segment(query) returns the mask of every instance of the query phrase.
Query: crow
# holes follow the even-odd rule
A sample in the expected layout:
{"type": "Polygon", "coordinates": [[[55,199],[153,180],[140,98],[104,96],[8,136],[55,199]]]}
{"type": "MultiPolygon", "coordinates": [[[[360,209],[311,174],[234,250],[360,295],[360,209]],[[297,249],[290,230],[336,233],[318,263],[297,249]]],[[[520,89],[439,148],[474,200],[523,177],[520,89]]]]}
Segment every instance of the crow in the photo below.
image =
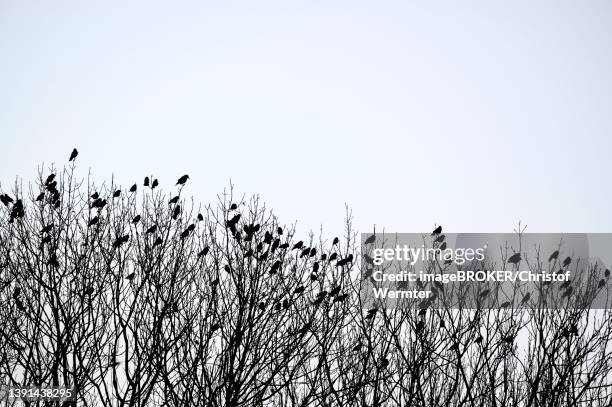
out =
{"type": "Polygon", "coordinates": [[[314,257],[315,256],[317,251],[316,252],[316,247],[315,249],[314,247],[310,249],[309,255],[310,257],[314,257]]]}
{"type": "Polygon", "coordinates": [[[601,279],[598,284],[598,288],[602,288],[606,285],[606,281],[605,279],[601,279]]]}
{"type": "Polygon", "coordinates": [[[264,237],[264,243],[269,244],[272,242],[273,238],[271,234],[267,231],[266,230],[264,237]]]}
{"type": "Polygon", "coordinates": [[[173,219],[175,220],[179,217],[181,213],[181,209],[180,205],[176,205],[173,211],[172,218],[173,219]]]}
{"type": "Polygon", "coordinates": [[[339,238],[337,237],[336,236],[333,240],[332,245],[337,245],[339,242],[339,238]]]}
{"type": "Polygon", "coordinates": [[[46,178],[45,185],[47,185],[53,182],[56,176],[57,175],[53,173],[51,174],[46,178]]]}
{"type": "Polygon", "coordinates": [[[300,241],[296,243],[293,247],[293,249],[301,249],[303,246],[303,241],[300,241]]]}
{"type": "Polygon", "coordinates": [[[571,257],[568,256],[563,262],[563,267],[566,267],[570,265],[572,261],[571,257]]]}
{"type": "Polygon", "coordinates": [[[132,223],[134,224],[137,224],[141,219],[141,215],[137,215],[132,219],[132,223]]]}
{"type": "Polygon", "coordinates": [[[135,275],[135,273],[133,272],[129,274],[126,277],[126,279],[131,281],[132,280],[134,279],[135,275]]]}
{"type": "Polygon", "coordinates": [[[530,299],[531,295],[532,294],[528,293],[522,298],[521,303],[521,305],[523,305],[527,303],[530,299]]]}
{"type": "Polygon", "coordinates": [[[329,260],[330,262],[336,260],[338,255],[337,254],[336,252],[335,252],[331,254],[329,258],[329,260]]]}
{"type": "Polygon", "coordinates": [[[41,231],[42,234],[47,233],[48,233],[53,229],[54,225],[53,223],[50,224],[44,227],[41,231]]]}
{"type": "Polygon", "coordinates": [[[459,344],[458,342],[454,344],[448,348],[448,350],[453,351],[458,351],[459,349],[459,344]]]}
{"type": "Polygon", "coordinates": [[[480,343],[484,340],[483,339],[482,335],[479,335],[477,339],[476,338],[475,343],[479,344],[480,343]]]}
{"type": "Polygon", "coordinates": [[[120,190],[116,190],[113,194],[113,198],[116,198],[120,196],[121,194],[121,190],[119,189],[120,190]]]}
{"type": "Polygon", "coordinates": [[[259,302],[258,307],[261,311],[264,311],[266,307],[264,302],[259,302]]]}
{"type": "Polygon", "coordinates": [[[500,308],[506,308],[510,306],[510,301],[507,301],[505,302],[500,305],[500,308]]]}
{"type": "Polygon", "coordinates": [[[145,177],[144,180],[144,186],[147,187],[151,184],[150,183],[149,177],[145,177]]]}
{"type": "Polygon", "coordinates": [[[548,260],[548,262],[552,262],[550,261],[555,260],[558,258],[559,252],[558,250],[555,250],[550,256],[548,260]]]}
{"type": "Polygon", "coordinates": [[[2,194],[4,195],[0,195],[0,201],[6,206],[10,205],[9,204],[14,202],[12,198],[8,195],[6,194],[2,194]]]}
{"type": "Polygon", "coordinates": [[[390,363],[388,359],[387,358],[383,358],[381,361],[380,366],[381,369],[383,369],[389,366],[390,363]]]}
{"type": "Polygon", "coordinates": [[[93,218],[89,221],[88,226],[93,226],[97,224],[98,224],[99,220],[99,217],[98,216],[94,216],[94,218],[93,218]]]}
{"type": "Polygon", "coordinates": [[[438,227],[434,229],[431,235],[432,236],[438,235],[441,234],[442,230],[442,226],[438,226],[438,227]]]}
{"type": "Polygon", "coordinates": [[[371,244],[375,242],[375,235],[373,235],[369,236],[365,241],[364,244],[371,244]]]}
{"type": "Polygon", "coordinates": [[[112,247],[114,248],[118,248],[123,244],[128,242],[129,240],[129,235],[126,235],[119,237],[113,242],[112,247]]]}
{"type": "Polygon", "coordinates": [[[78,151],[75,147],[71,153],[69,160],[70,163],[72,161],[75,160],[78,155],[78,151]]]}
{"type": "Polygon", "coordinates": [[[236,210],[238,207],[236,203],[232,203],[230,206],[229,210],[236,210]]]}
{"type": "Polygon", "coordinates": [[[137,191],[137,184],[133,184],[129,191],[130,192],[132,193],[137,191]]]}
{"type": "Polygon", "coordinates": [[[99,194],[98,192],[94,192],[91,196],[92,199],[97,200],[99,198],[99,194]]]}
{"type": "Polygon", "coordinates": [[[170,205],[175,204],[180,200],[179,196],[176,196],[172,198],[169,202],[170,205]]]}
{"type": "Polygon", "coordinates": [[[42,192],[37,196],[36,201],[38,202],[43,200],[45,196],[45,194],[46,193],[42,192]]]}
{"type": "Polygon", "coordinates": [[[294,290],[294,294],[300,294],[304,292],[305,291],[305,287],[302,285],[298,287],[294,290]]]}
{"type": "Polygon", "coordinates": [[[156,232],[157,228],[157,225],[156,224],[148,228],[145,232],[147,234],[151,234],[155,232],[156,232]]]}
{"type": "Polygon", "coordinates": [[[200,213],[198,213],[197,217],[198,221],[203,221],[204,219],[203,215],[200,213]]]}
{"type": "Polygon", "coordinates": [[[280,227],[277,227],[277,231],[278,235],[282,235],[283,234],[283,230],[282,227],[278,226],[280,227]]]}
{"type": "Polygon", "coordinates": [[[289,247],[289,243],[284,243],[280,245],[279,248],[285,250],[283,249],[287,249],[289,247]]]}
{"type": "Polygon", "coordinates": [[[521,257],[520,253],[516,253],[514,254],[507,259],[508,263],[513,264],[517,264],[521,261],[521,257]]]}
{"type": "Polygon", "coordinates": [[[377,308],[373,308],[368,311],[365,318],[367,320],[374,318],[374,317],[377,312],[377,308]]]}
{"type": "Polygon", "coordinates": [[[189,175],[185,174],[186,175],[181,176],[177,181],[176,185],[184,185],[187,181],[189,179],[189,175]]]}
{"type": "Polygon", "coordinates": [[[346,300],[348,298],[348,294],[346,293],[344,293],[344,294],[336,296],[333,301],[334,302],[342,302],[346,300]]]}
{"type": "Polygon", "coordinates": [[[158,180],[156,179],[154,179],[152,184],[151,187],[152,189],[156,188],[159,184],[158,180]]]}

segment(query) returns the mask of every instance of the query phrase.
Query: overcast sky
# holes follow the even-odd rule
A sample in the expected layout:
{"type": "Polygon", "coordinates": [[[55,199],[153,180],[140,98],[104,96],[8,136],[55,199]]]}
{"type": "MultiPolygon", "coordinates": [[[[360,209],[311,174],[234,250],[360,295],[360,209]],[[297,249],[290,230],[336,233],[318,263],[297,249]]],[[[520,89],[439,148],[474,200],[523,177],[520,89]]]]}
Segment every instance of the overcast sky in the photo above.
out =
{"type": "Polygon", "coordinates": [[[114,1],[87,2],[0,0],[0,183],[5,190],[18,176],[30,181],[41,163],[64,163],[73,147],[80,149],[79,166],[102,180],[113,176],[126,186],[152,172],[168,187],[184,172],[192,176],[189,193],[201,202],[210,202],[232,181],[241,193],[258,193],[285,223],[297,220],[301,229],[341,229],[345,202],[352,208],[360,231],[375,224],[393,232],[421,232],[439,224],[454,232],[509,232],[521,219],[531,232],[612,232],[612,1],[498,1],[464,2],[318,1],[300,2],[114,1]]]}

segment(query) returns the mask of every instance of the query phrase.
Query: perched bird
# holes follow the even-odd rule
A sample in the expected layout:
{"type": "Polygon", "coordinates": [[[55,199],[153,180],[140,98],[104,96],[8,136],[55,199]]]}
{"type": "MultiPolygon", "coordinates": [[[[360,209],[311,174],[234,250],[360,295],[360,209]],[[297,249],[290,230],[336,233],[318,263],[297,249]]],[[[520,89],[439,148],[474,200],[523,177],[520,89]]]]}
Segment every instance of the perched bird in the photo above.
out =
{"type": "Polygon", "coordinates": [[[345,294],[338,295],[334,298],[333,302],[341,302],[345,301],[348,297],[348,295],[347,293],[343,293],[345,294]]]}
{"type": "Polygon", "coordinates": [[[179,217],[181,213],[181,209],[180,205],[176,205],[173,211],[172,218],[173,219],[175,220],[179,217]]]}
{"type": "Polygon", "coordinates": [[[198,253],[198,257],[201,257],[207,255],[209,251],[209,247],[207,246],[203,248],[203,250],[198,253]]]}
{"type": "Polygon", "coordinates": [[[303,246],[303,241],[300,241],[296,243],[293,247],[293,249],[301,249],[303,246]]]}
{"type": "Polygon", "coordinates": [[[369,236],[365,241],[364,244],[371,244],[375,242],[375,235],[373,235],[369,236]]]}
{"type": "Polygon", "coordinates": [[[521,257],[520,253],[515,253],[508,258],[508,263],[513,264],[517,264],[521,261],[521,257]]]}
{"type": "Polygon", "coordinates": [[[526,304],[530,299],[531,295],[529,292],[522,298],[521,302],[521,306],[522,305],[526,304]]]}
{"type": "Polygon", "coordinates": [[[177,181],[176,185],[184,185],[187,181],[189,179],[189,175],[186,174],[186,175],[181,176],[177,181]]]}
{"type": "Polygon", "coordinates": [[[121,193],[121,192],[120,188],[119,190],[116,190],[113,194],[113,198],[115,198],[120,197],[121,193]]]}
{"type": "Polygon", "coordinates": [[[570,265],[572,261],[571,257],[568,256],[563,262],[563,267],[566,267],[570,265]]]}
{"type": "Polygon", "coordinates": [[[389,366],[390,362],[387,358],[383,358],[381,361],[380,366],[381,369],[383,369],[389,366]]]}
{"type": "Polygon", "coordinates": [[[92,199],[97,200],[99,198],[99,194],[98,192],[94,192],[91,196],[92,199]]]}
{"type": "Polygon", "coordinates": [[[294,290],[294,294],[300,294],[304,292],[305,291],[305,287],[302,285],[298,287],[294,290]]]}
{"type": "Polygon", "coordinates": [[[283,230],[282,227],[278,226],[280,227],[277,227],[277,231],[278,235],[282,235],[283,234],[283,230]]]}
{"type": "Polygon", "coordinates": [[[484,336],[480,335],[476,338],[475,343],[477,343],[478,344],[482,342],[483,341],[483,337],[484,336]]]}
{"type": "Polygon", "coordinates": [[[559,252],[560,251],[556,250],[549,256],[548,262],[550,262],[557,259],[559,254],[559,252]]]}
{"type": "Polygon", "coordinates": [[[53,182],[56,176],[56,174],[52,173],[46,178],[45,183],[45,185],[47,185],[53,182]]]}
{"type": "Polygon", "coordinates": [[[144,185],[145,187],[149,187],[150,183],[149,177],[145,177],[144,180],[144,185]]]}
{"type": "Polygon", "coordinates": [[[236,210],[238,207],[236,203],[232,203],[230,206],[229,210],[236,210]]]}
{"type": "Polygon", "coordinates": [[[458,351],[459,349],[459,344],[458,342],[449,347],[449,350],[452,351],[458,351]]]}
{"type": "Polygon", "coordinates": [[[134,224],[137,224],[141,219],[141,215],[137,215],[132,219],[132,223],[134,224]]]}
{"type": "Polygon", "coordinates": [[[151,187],[152,189],[156,188],[159,184],[158,180],[156,179],[154,179],[152,184],[151,187]]]}
{"type": "Polygon", "coordinates": [[[170,205],[175,204],[180,200],[179,196],[174,196],[176,197],[171,198],[169,202],[170,205]]]}
{"type": "Polygon", "coordinates": [[[137,191],[137,184],[133,184],[129,191],[130,192],[132,193],[137,191]]]}
{"type": "Polygon", "coordinates": [[[337,237],[336,236],[333,240],[332,245],[335,245],[339,243],[339,238],[337,237]]]}
{"type": "Polygon", "coordinates": [[[73,161],[74,160],[75,160],[78,155],[78,150],[75,148],[74,148],[70,155],[69,162],[73,161]]]}
{"type": "Polygon", "coordinates": [[[2,194],[4,195],[0,195],[0,201],[6,206],[10,205],[9,204],[14,202],[12,198],[8,195],[6,194],[2,194]]]}
{"type": "Polygon", "coordinates": [[[433,230],[432,234],[431,234],[432,236],[439,235],[442,231],[442,227],[441,225],[439,226],[433,230]]]}
{"type": "Polygon", "coordinates": [[[330,262],[336,260],[338,255],[335,251],[334,253],[331,254],[329,258],[329,260],[330,262]]]}
{"type": "Polygon", "coordinates": [[[507,301],[505,302],[500,305],[500,308],[506,308],[510,306],[510,301],[507,301]]]}
{"type": "Polygon", "coordinates": [[[606,281],[605,279],[601,279],[598,284],[598,288],[602,288],[606,285],[606,281]]]}
{"type": "Polygon", "coordinates": [[[367,320],[374,318],[374,317],[377,312],[377,308],[375,308],[368,310],[368,311],[365,318],[367,320]]]}
{"type": "Polygon", "coordinates": [[[132,280],[134,279],[135,275],[135,273],[133,272],[129,274],[126,277],[126,279],[131,281],[132,280]]]}
{"type": "Polygon", "coordinates": [[[48,233],[53,229],[54,225],[53,223],[50,224],[45,226],[41,231],[42,234],[47,233],[48,233]]]}
{"type": "Polygon", "coordinates": [[[129,235],[125,235],[120,237],[119,237],[112,243],[113,248],[118,248],[123,244],[128,242],[130,237],[129,235]]]}
{"type": "Polygon", "coordinates": [[[157,228],[157,224],[154,224],[154,225],[148,228],[145,232],[147,234],[151,234],[156,232],[157,228]]]}
{"type": "Polygon", "coordinates": [[[36,201],[38,202],[43,200],[45,196],[45,194],[46,193],[42,192],[37,196],[36,201]]]}
{"type": "Polygon", "coordinates": [[[331,296],[335,296],[339,294],[341,289],[341,286],[337,286],[330,291],[329,295],[331,296]]]}
{"type": "Polygon", "coordinates": [[[203,215],[200,213],[198,213],[197,217],[198,221],[203,221],[204,219],[203,215]]]}
{"type": "Polygon", "coordinates": [[[99,220],[99,217],[97,216],[95,216],[89,221],[88,226],[94,226],[94,225],[98,224],[99,220]]]}

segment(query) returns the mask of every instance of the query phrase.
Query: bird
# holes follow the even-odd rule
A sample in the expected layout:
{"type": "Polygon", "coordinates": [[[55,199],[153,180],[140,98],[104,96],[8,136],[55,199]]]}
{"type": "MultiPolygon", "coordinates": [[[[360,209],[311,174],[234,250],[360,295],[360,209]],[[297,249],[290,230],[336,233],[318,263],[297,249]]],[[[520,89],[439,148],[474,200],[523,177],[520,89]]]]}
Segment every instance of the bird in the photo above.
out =
{"type": "Polygon", "coordinates": [[[305,291],[305,287],[302,285],[298,287],[294,290],[294,294],[300,294],[304,292],[305,291]]]}
{"type": "Polygon", "coordinates": [[[606,285],[606,281],[605,279],[601,279],[598,284],[598,288],[602,288],[606,285]]]}
{"type": "Polygon", "coordinates": [[[373,235],[369,236],[365,241],[364,244],[370,244],[374,243],[376,238],[375,235],[373,235]]]}
{"type": "Polygon", "coordinates": [[[513,264],[517,264],[521,261],[521,257],[520,253],[515,253],[508,258],[508,263],[513,264]]]}
{"type": "Polygon", "coordinates": [[[41,231],[42,234],[47,233],[48,233],[53,229],[54,225],[53,223],[50,224],[45,226],[41,231]]]}
{"type": "Polygon", "coordinates": [[[9,204],[14,202],[12,198],[8,195],[6,194],[2,194],[4,195],[0,195],[0,201],[6,206],[10,205],[9,204]]]}
{"type": "Polygon", "coordinates": [[[45,183],[45,185],[47,185],[53,182],[56,176],[56,174],[52,173],[46,178],[45,183]]]}
{"type": "Polygon", "coordinates": [[[98,192],[94,192],[91,196],[92,199],[97,200],[99,198],[99,194],[98,192]]]}
{"type": "Polygon", "coordinates": [[[137,191],[137,184],[133,184],[129,191],[130,192],[132,193],[137,191]]]}
{"type": "Polygon", "coordinates": [[[126,277],[126,279],[131,281],[132,280],[134,279],[135,275],[135,273],[133,272],[129,274],[126,277]]]}
{"type": "Polygon", "coordinates": [[[430,235],[432,236],[439,235],[442,231],[442,227],[441,225],[439,226],[433,230],[432,234],[430,235]]]}
{"type": "Polygon", "coordinates": [[[510,305],[510,301],[507,301],[503,303],[500,306],[500,308],[506,308],[510,305]]]}
{"type": "Polygon", "coordinates": [[[282,227],[278,226],[280,227],[277,227],[277,231],[278,235],[283,235],[283,231],[282,227]]]}
{"type": "Polygon", "coordinates": [[[116,190],[113,194],[113,198],[115,198],[120,197],[121,193],[121,192],[120,188],[119,190],[116,190]]]}
{"type": "Polygon", "coordinates": [[[144,180],[144,185],[145,187],[149,187],[150,183],[149,177],[145,177],[144,180]]]}
{"type": "Polygon", "coordinates": [[[181,212],[181,208],[180,205],[176,205],[173,211],[172,218],[172,219],[176,220],[179,216],[181,212]]]}
{"type": "Polygon", "coordinates": [[[158,180],[156,179],[154,179],[152,184],[151,187],[152,189],[156,188],[159,184],[158,180]]]}
{"type": "Polygon", "coordinates": [[[174,196],[176,197],[171,198],[169,202],[169,205],[176,204],[179,200],[180,199],[179,196],[174,196]]]}
{"type": "Polygon", "coordinates": [[[176,185],[184,185],[187,181],[189,179],[189,175],[185,174],[186,175],[181,176],[177,181],[176,185]]]}
{"type": "Polygon", "coordinates": [[[75,147],[70,154],[69,162],[75,160],[78,155],[78,151],[75,147]]]}
{"type": "Polygon", "coordinates": [[[550,256],[548,260],[548,262],[552,262],[550,261],[555,260],[558,258],[559,252],[558,250],[555,250],[550,256]]]}
{"type": "Polygon", "coordinates": [[[523,305],[527,303],[530,299],[531,295],[532,294],[528,293],[522,298],[521,303],[521,305],[523,305]]]}
{"type": "Polygon", "coordinates": [[[332,245],[337,245],[339,242],[339,238],[337,237],[336,236],[333,240],[332,245]]]}
{"type": "Polygon", "coordinates": [[[230,206],[229,210],[236,210],[238,207],[236,203],[232,203],[230,206]]]}
{"type": "Polygon", "coordinates": [[[204,219],[203,215],[200,213],[198,213],[197,217],[198,221],[203,221],[204,219]]]}
{"type": "Polygon", "coordinates": [[[141,215],[137,215],[132,219],[132,223],[134,224],[137,224],[141,219],[141,215]]]}
{"type": "Polygon", "coordinates": [[[425,322],[423,320],[419,320],[415,326],[415,332],[419,333],[423,331],[425,327],[425,322]]]}
{"type": "Polygon", "coordinates": [[[39,202],[37,201],[42,201],[44,199],[45,195],[45,194],[46,193],[42,192],[37,196],[36,201],[39,202]]]}
{"type": "Polygon", "coordinates": [[[336,252],[335,252],[331,254],[329,258],[329,260],[330,262],[336,260],[338,255],[337,254],[336,252]]]}
{"type": "Polygon", "coordinates": [[[113,248],[118,248],[123,244],[128,242],[129,240],[129,235],[125,235],[120,237],[119,237],[112,243],[113,248]]]}
{"type": "Polygon", "coordinates": [[[303,245],[303,241],[300,241],[296,243],[293,247],[293,249],[301,249],[303,245]]]}
{"type": "Polygon", "coordinates": [[[381,369],[383,369],[387,367],[390,363],[388,359],[387,358],[383,358],[381,361],[380,365],[381,369]]]}
{"type": "Polygon", "coordinates": [[[94,218],[93,218],[89,221],[88,226],[92,226],[98,224],[99,220],[99,217],[98,216],[94,216],[94,218]]]}
{"type": "Polygon", "coordinates": [[[478,344],[482,342],[483,341],[483,337],[484,336],[480,335],[476,338],[475,343],[477,343],[478,344]]]}
{"type": "Polygon", "coordinates": [[[147,234],[151,234],[155,232],[156,232],[157,228],[157,225],[156,224],[148,228],[145,232],[147,234]]]}
{"type": "Polygon", "coordinates": [[[566,267],[570,265],[572,261],[571,257],[568,256],[563,262],[563,267],[566,267]]]}
{"type": "Polygon", "coordinates": [[[204,250],[202,250],[198,253],[198,257],[201,257],[206,255],[209,251],[209,247],[207,246],[202,249],[204,250]]]}
{"type": "Polygon", "coordinates": [[[374,317],[377,312],[377,308],[371,308],[367,313],[365,319],[368,320],[374,318],[374,317]]]}

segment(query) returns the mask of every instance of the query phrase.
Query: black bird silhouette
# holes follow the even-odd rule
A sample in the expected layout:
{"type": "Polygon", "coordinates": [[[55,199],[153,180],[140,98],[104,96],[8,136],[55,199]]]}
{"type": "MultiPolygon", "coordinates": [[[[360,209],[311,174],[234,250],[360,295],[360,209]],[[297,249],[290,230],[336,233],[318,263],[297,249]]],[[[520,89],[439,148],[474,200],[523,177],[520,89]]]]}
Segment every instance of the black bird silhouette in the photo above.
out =
{"type": "Polygon", "coordinates": [[[0,195],[0,201],[6,206],[7,206],[11,203],[14,202],[12,198],[8,195],[6,194],[2,194],[4,195],[0,195]]]}
{"type": "Polygon", "coordinates": [[[181,176],[177,181],[176,185],[184,185],[187,181],[189,179],[189,175],[185,174],[186,175],[181,176]]]}
{"type": "Polygon", "coordinates": [[[439,235],[442,231],[442,227],[441,225],[439,226],[433,230],[432,234],[431,234],[432,236],[439,235]]]}
{"type": "Polygon", "coordinates": [[[602,288],[606,285],[606,281],[605,279],[601,279],[598,284],[598,288],[602,288]]]}
{"type": "Polygon", "coordinates": [[[419,320],[415,326],[415,332],[419,333],[423,331],[425,326],[425,322],[423,320],[419,320]]]}
{"type": "Polygon", "coordinates": [[[521,303],[521,305],[523,305],[527,303],[530,299],[531,295],[532,294],[528,293],[522,298],[521,303]]]}
{"type": "Polygon", "coordinates": [[[154,179],[152,184],[151,187],[152,189],[156,188],[159,184],[158,179],[154,179]]]}
{"type": "Polygon", "coordinates": [[[179,196],[174,196],[176,197],[171,198],[169,202],[170,205],[175,204],[180,200],[179,196]]]}
{"type": "Polygon", "coordinates": [[[283,234],[283,230],[282,227],[278,226],[280,227],[277,227],[277,231],[278,235],[282,235],[283,234]]]}
{"type": "Polygon", "coordinates": [[[98,224],[99,220],[99,217],[97,216],[95,216],[89,221],[88,226],[94,226],[94,225],[98,224]]]}
{"type": "Polygon", "coordinates": [[[181,213],[181,209],[180,205],[176,205],[173,211],[172,218],[173,219],[175,220],[179,217],[181,213]]]}
{"type": "Polygon", "coordinates": [[[339,238],[337,237],[336,236],[333,240],[332,245],[335,245],[339,243],[339,238]]]}
{"type": "Polygon", "coordinates": [[[459,344],[458,342],[449,347],[449,350],[452,351],[458,351],[459,349],[459,344]]]}
{"type": "Polygon", "coordinates": [[[91,196],[92,199],[97,200],[99,198],[99,194],[98,192],[94,192],[91,196]]]}
{"type": "Polygon", "coordinates": [[[309,254],[310,257],[314,257],[315,256],[317,252],[316,247],[315,249],[314,247],[310,249],[309,254]]]}
{"type": "Polygon", "coordinates": [[[303,246],[303,241],[300,241],[296,243],[293,247],[293,249],[301,249],[303,246]]]}
{"type": "Polygon", "coordinates": [[[203,215],[200,213],[198,213],[197,217],[198,221],[203,221],[204,219],[203,215]]]}
{"type": "Polygon", "coordinates": [[[389,366],[390,363],[388,359],[387,358],[383,358],[381,361],[380,366],[381,369],[383,369],[389,366]]]}
{"type": "Polygon", "coordinates": [[[437,236],[435,240],[434,241],[434,242],[439,243],[445,242],[444,241],[446,236],[443,234],[439,234],[441,235],[437,236]]]}
{"type": "Polygon", "coordinates": [[[137,215],[132,219],[132,223],[134,224],[137,224],[141,219],[141,215],[137,215]]]}
{"type": "Polygon", "coordinates": [[[121,190],[119,189],[120,190],[116,190],[113,194],[113,198],[116,198],[120,196],[121,194],[121,190]]]}
{"type": "Polygon", "coordinates": [[[341,289],[341,286],[337,286],[330,291],[329,295],[331,296],[335,296],[339,294],[341,289]]]}
{"type": "Polygon", "coordinates": [[[129,274],[126,277],[127,280],[133,280],[135,276],[135,273],[133,272],[129,274]]]}
{"type": "Polygon", "coordinates": [[[156,232],[157,228],[157,225],[156,224],[148,228],[145,232],[147,234],[151,234],[155,232],[156,232]]]}
{"type": "Polygon", "coordinates": [[[513,264],[517,264],[521,261],[521,257],[520,253],[515,253],[508,258],[508,263],[513,264]]]}
{"type": "Polygon", "coordinates": [[[261,311],[264,311],[266,307],[265,303],[263,302],[259,302],[258,307],[261,311]]]}
{"type": "Polygon", "coordinates": [[[54,225],[53,223],[50,224],[45,226],[41,231],[42,234],[47,233],[48,233],[53,229],[54,225]]]}
{"type": "Polygon", "coordinates": [[[54,181],[54,180],[56,176],[57,175],[53,173],[51,174],[47,177],[45,181],[45,185],[47,185],[54,181]]]}
{"type": "Polygon", "coordinates": [[[447,246],[447,244],[448,243],[444,242],[440,245],[439,249],[443,251],[446,250],[447,246]]]}
{"type": "Polygon", "coordinates": [[[46,193],[42,192],[37,196],[36,201],[38,202],[43,200],[45,196],[45,194],[46,193]]]}
{"type": "Polygon", "coordinates": [[[353,254],[348,254],[350,255],[336,263],[337,266],[344,266],[352,262],[353,260],[353,254]]]}
{"type": "Polygon", "coordinates": [[[341,295],[337,295],[334,299],[333,302],[341,302],[345,301],[348,297],[348,295],[349,294],[345,293],[341,295]]]}
{"type": "Polygon", "coordinates": [[[271,234],[267,231],[266,230],[264,237],[264,243],[269,244],[272,242],[273,238],[271,234]]]}
{"type": "Polygon", "coordinates": [[[287,249],[289,247],[289,243],[284,243],[280,245],[279,248],[282,249],[287,249]]]}
{"type": "Polygon", "coordinates": [[[329,258],[329,260],[330,262],[336,260],[338,255],[337,254],[336,252],[335,252],[331,254],[329,258]]]}
{"type": "Polygon", "coordinates": [[[298,287],[294,290],[294,294],[300,294],[304,292],[305,291],[305,287],[302,285],[298,287]]]}
{"type": "Polygon", "coordinates": [[[483,341],[483,336],[481,335],[479,335],[475,341],[475,343],[479,344],[480,343],[483,341]]]}
{"type": "Polygon", "coordinates": [[[236,203],[232,203],[230,206],[229,210],[236,210],[238,207],[236,203]]]}
{"type": "Polygon", "coordinates": [[[563,262],[563,267],[566,267],[570,265],[572,261],[571,257],[568,256],[563,262]]]}
{"type": "Polygon", "coordinates": [[[129,240],[129,235],[125,235],[116,239],[112,244],[113,248],[118,248],[123,244],[128,242],[129,240]]]}
{"type": "Polygon", "coordinates": [[[365,241],[364,244],[370,244],[374,243],[376,238],[375,235],[373,235],[369,236],[365,241]]]}
{"type": "Polygon", "coordinates": [[[130,189],[130,190],[128,191],[132,193],[137,191],[137,184],[133,184],[130,189]]]}
{"type": "Polygon", "coordinates": [[[216,331],[217,330],[221,328],[221,324],[220,323],[216,323],[211,326],[210,331],[211,333],[216,331]]]}
{"type": "Polygon", "coordinates": [[[70,163],[72,161],[75,160],[78,155],[78,151],[75,147],[71,153],[69,160],[70,163]]]}
{"type": "Polygon", "coordinates": [[[202,249],[204,250],[202,250],[198,253],[198,257],[201,257],[207,255],[209,251],[209,247],[207,246],[202,249]]]}
{"type": "Polygon", "coordinates": [[[377,308],[373,308],[368,311],[365,318],[367,320],[374,318],[374,317],[377,312],[377,308]]]}
{"type": "Polygon", "coordinates": [[[145,177],[144,180],[144,186],[147,187],[151,184],[150,183],[149,177],[145,177]]]}
{"type": "Polygon", "coordinates": [[[510,305],[510,301],[507,301],[503,303],[500,306],[500,308],[506,308],[510,305]]]}
{"type": "Polygon", "coordinates": [[[550,262],[558,258],[559,252],[560,251],[556,250],[549,256],[548,262],[550,262]]]}

